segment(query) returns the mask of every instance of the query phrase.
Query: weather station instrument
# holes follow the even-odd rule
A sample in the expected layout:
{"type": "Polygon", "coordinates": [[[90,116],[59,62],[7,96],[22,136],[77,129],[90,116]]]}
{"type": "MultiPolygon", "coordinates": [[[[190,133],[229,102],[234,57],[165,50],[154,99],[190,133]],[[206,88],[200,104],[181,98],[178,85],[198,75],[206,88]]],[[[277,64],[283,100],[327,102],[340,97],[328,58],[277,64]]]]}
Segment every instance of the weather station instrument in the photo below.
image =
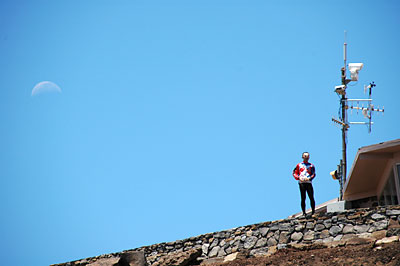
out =
{"type": "Polygon", "coordinates": [[[347,90],[349,82],[357,82],[358,80],[359,71],[363,68],[364,64],[362,63],[347,63],[347,54],[346,31],[343,51],[344,65],[341,69],[341,85],[335,87],[334,91],[340,98],[339,118],[332,117],[332,121],[341,128],[342,134],[342,158],[338,166],[337,170],[330,172],[333,178],[339,181],[340,185],[340,201],[343,200],[343,185],[345,184],[347,175],[347,159],[346,155],[347,143],[347,132],[351,125],[364,125],[368,126],[368,131],[370,134],[373,122],[372,121],[373,112],[384,113],[384,108],[375,107],[372,103],[372,89],[377,85],[373,82],[364,86],[364,92],[368,92],[369,97],[366,99],[347,99],[347,90]],[[349,122],[347,112],[350,108],[351,112],[355,111],[357,113],[361,112],[367,121],[353,122],[349,122]],[[350,72],[350,78],[348,79],[346,74],[347,70],[350,72]]]}

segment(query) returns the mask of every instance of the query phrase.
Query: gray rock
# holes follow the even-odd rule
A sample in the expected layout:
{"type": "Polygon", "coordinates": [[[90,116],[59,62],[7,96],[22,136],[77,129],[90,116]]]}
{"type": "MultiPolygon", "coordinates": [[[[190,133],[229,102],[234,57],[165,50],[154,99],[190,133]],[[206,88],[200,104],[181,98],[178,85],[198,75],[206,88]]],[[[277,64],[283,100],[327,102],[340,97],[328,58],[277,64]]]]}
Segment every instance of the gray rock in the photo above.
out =
{"type": "Polygon", "coordinates": [[[216,234],[215,235],[216,238],[221,238],[222,239],[226,237],[226,232],[219,232],[216,234]]]}
{"type": "Polygon", "coordinates": [[[147,264],[145,257],[145,255],[143,251],[127,251],[121,254],[121,258],[119,262],[120,265],[139,266],[146,266],[147,264]]]}
{"type": "Polygon", "coordinates": [[[306,227],[306,229],[314,229],[314,223],[312,222],[307,222],[306,227]]]}
{"type": "Polygon", "coordinates": [[[211,249],[218,245],[218,241],[219,243],[218,239],[214,239],[209,248],[211,249]]]}
{"type": "Polygon", "coordinates": [[[118,257],[113,257],[109,258],[102,258],[92,263],[86,264],[89,266],[103,266],[118,265],[120,260],[120,258],[118,257]]]}
{"type": "Polygon", "coordinates": [[[342,228],[340,226],[334,225],[336,226],[332,226],[329,230],[330,235],[335,236],[342,231],[342,228]]]}
{"type": "Polygon", "coordinates": [[[371,236],[372,234],[367,232],[366,233],[362,233],[357,236],[360,238],[371,238],[371,236]]]}
{"type": "Polygon", "coordinates": [[[222,248],[221,248],[218,253],[217,255],[218,257],[222,257],[227,255],[224,249],[222,248]]]}
{"type": "Polygon", "coordinates": [[[377,220],[381,220],[387,218],[383,215],[379,214],[376,213],[372,215],[371,218],[376,221],[377,220]]]}
{"type": "Polygon", "coordinates": [[[270,230],[275,231],[279,229],[279,224],[272,224],[274,225],[270,226],[270,230]]]}
{"type": "Polygon", "coordinates": [[[318,224],[315,226],[315,230],[317,231],[321,231],[325,229],[325,226],[322,224],[318,224]]]}
{"type": "Polygon", "coordinates": [[[290,223],[283,223],[278,225],[280,226],[278,227],[280,231],[288,231],[292,228],[291,227],[290,223]]]}
{"type": "Polygon", "coordinates": [[[354,226],[350,224],[346,225],[345,225],[343,229],[343,233],[345,234],[354,233],[354,226]]]}
{"type": "Polygon", "coordinates": [[[246,239],[244,243],[244,248],[246,249],[250,249],[254,247],[258,239],[256,238],[258,237],[253,236],[246,238],[246,239]]]}
{"type": "Polygon", "coordinates": [[[386,213],[386,215],[390,216],[395,215],[400,215],[400,210],[387,210],[386,213]]]}
{"type": "Polygon", "coordinates": [[[323,223],[325,227],[325,228],[329,229],[332,225],[331,220],[327,221],[329,220],[323,222],[323,223]]]}
{"type": "Polygon", "coordinates": [[[255,248],[258,248],[263,247],[267,245],[267,239],[265,238],[260,238],[262,239],[258,239],[257,244],[256,242],[255,248]]]}
{"type": "Polygon", "coordinates": [[[204,255],[207,255],[208,254],[209,246],[211,245],[207,244],[203,244],[202,247],[202,251],[204,255]]]}
{"type": "Polygon", "coordinates": [[[231,246],[232,246],[232,250],[234,248],[238,249],[240,245],[240,240],[236,240],[231,246]]]}
{"type": "Polygon", "coordinates": [[[373,227],[375,227],[377,231],[387,229],[388,225],[388,221],[384,220],[380,220],[382,221],[378,221],[373,223],[373,227]]]}
{"type": "Polygon", "coordinates": [[[269,228],[265,227],[263,227],[259,229],[260,232],[263,237],[265,237],[267,234],[269,230],[269,228]]]}
{"type": "Polygon", "coordinates": [[[278,250],[287,248],[287,244],[278,244],[277,247],[278,250]]]}
{"type": "Polygon", "coordinates": [[[334,241],[334,237],[327,237],[329,238],[325,238],[321,241],[323,241],[323,243],[327,243],[332,242],[334,241]]]}
{"type": "Polygon", "coordinates": [[[303,239],[304,240],[309,241],[314,240],[315,236],[314,235],[314,231],[308,231],[304,234],[303,239]]]}
{"type": "Polygon", "coordinates": [[[275,231],[274,236],[274,237],[277,241],[279,239],[280,233],[279,231],[275,231]]]}
{"type": "Polygon", "coordinates": [[[339,241],[344,237],[342,236],[344,235],[340,234],[334,237],[334,241],[339,241]]]}
{"type": "Polygon", "coordinates": [[[274,237],[275,232],[269,231],[267,234],[267,238],[274,237]]]}
{"type": "Polygon", "coordinates": [[[282,232],[281,233],[279,237],[279,243],[281,244],[285,244],[289,242],[289,233],[284,231],[282,232]]]}
{"type": "Polygon", "coordinates": [[[250,236],[254,235],[254,232],[251,230],[246,232],[246,236],[250,236]]]}
{"type": "Polygon", "coordinates": [[[296,229],[294,230],[298,232],[303,230],[304,229],[304,225],[303,224],[299,224],[301,225],[298,225],[294,228],[296,229]]]}
{"type": "Polygon", "coordinates": [[[232,249],[233,248],[230,247],[226,248],[226,252],[227,254],[231,254],[232,253],[232,249]]]}
{"type": "Polygon", "coordinates": [[[291,238],[291,240],[295,241],[299,241],[303,238],[303,234],[300,232],[296,232],[292,234],[290,238],[291,238]]]}
{"type": "Polygon", "coordinates": [[[202,250],[200,249],[202,249],[202,245],[198,244],[195,245],[195,246],[190,249],[202,250]]]}
{"type": "Polygon", "coordinates": [[[368,225],[357,225],[353,227],[355,228],[354,229],[355,233],[359,234],[364,233],[368,231],[369,227],[368,225]]]}
{"type": "Polygon", "coordinates": [[[320,234],[320,238],[322,239],[330,237],[330,234],[328,229],[323,230],[320,234]]]}
{"type": "Polygon", "coordinates": [[[389,228],[387,232],[387,236],[389,237],[396,236],[400,236],[400,228],[389,228]]]}
{"type": "Polygon", "coordinates": [[[269,246],[273,246],[277,245],[278,242],[277,241],[275,238],[272,237],[267,240],[267,245],[269,246]]]}
{"type": "Polygon", "coordinates": [[[217,256],[219,251],[220,251],[220,247],[219,246],[215,246],[215,248],[214,246],[210,252],[209,251],[208,257],[213,258],[211,257],[215,257],[217,256]]]}
{"type": "Polygon", "coordinates": [[[268,254],[268,248],[257,248],[259,249],[255,249],[251,251],[250,250],[250,255],[253,256],[264,256],[268,254]]]}

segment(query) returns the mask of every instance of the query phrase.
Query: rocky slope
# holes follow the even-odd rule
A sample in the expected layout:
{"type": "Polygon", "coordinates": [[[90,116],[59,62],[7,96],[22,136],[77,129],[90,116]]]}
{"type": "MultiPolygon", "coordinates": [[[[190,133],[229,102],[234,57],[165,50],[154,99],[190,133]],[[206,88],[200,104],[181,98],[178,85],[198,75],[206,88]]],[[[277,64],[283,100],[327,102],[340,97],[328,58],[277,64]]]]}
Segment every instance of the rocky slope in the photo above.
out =
{"type": "MultiPolygon", "coordinates": [[[[380,254],[381,250],[386,250],[384,244],[391,245],[398,243],[400,234],[400,206],[389,206],[368,209],[356,209],[338,213],[321,213],[312,217],[292,218],[240,227],[219,232],[211,233],[167,243],[161,243],[150,246],[142,247],[131,250],[60,264],[58,266],[70,266],[77,265],[100,266],[112,265],[117,266],[142,266],[146,265],[157,266],[168,266],[213,265],[222,265],[231,261],[239,263],[255,262],[266,260],[263,265],[274,264],[280,259],[284,260],[295,254],[289,261],[298,261],[294,258],[300,255],[298,263],[307,263],[302,260],[302,251],[307,258],[307,252],[313,250],[319,250],[319,252],[310,254],[310,258],[321,260],[322,262],[328,259],[327,255],[320,259],[317,254],[326,254],[338,252],[333,258],[341,257],[340,253],[347,249],[349,254],[359,254],[361,258],[373,253],[380,254]],[[362,247],[358,252],[358,247],[362,247]]],[[[283,263],[291,265],[288,260],[283,263]]],[[[236,264],[240,265],[254,265],[252,264],[236,264]]],[[[400,254],[392,254],[396,257],[400,254]]]]}

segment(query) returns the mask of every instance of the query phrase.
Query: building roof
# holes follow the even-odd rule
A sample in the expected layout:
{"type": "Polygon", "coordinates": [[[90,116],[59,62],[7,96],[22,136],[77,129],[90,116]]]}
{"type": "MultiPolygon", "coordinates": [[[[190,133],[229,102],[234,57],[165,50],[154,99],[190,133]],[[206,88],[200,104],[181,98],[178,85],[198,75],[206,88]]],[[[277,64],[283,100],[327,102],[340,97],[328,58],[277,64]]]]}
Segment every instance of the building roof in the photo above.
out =
{"type": "Polygon", "coordinates": [[[379,195],[383,189],[390,171],[394,162],[400,162],[400,139],[389,141],[360,148],[357,153],[348,177],[344,186],[344,191],[343,196],[345,200],[354,200],[379,195]]]}

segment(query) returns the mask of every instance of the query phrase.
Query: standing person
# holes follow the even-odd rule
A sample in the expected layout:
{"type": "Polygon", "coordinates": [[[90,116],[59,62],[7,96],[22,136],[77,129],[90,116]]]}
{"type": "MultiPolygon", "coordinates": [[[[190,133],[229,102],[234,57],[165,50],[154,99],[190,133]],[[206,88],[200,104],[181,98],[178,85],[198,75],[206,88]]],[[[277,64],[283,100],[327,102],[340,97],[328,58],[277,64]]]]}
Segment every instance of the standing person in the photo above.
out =
{"type": "Polygon", "coordinates": [[[310,156],[308,152],[303,152],[302,156],[303,162],[297,164],[293,171],[293,177],[299,181],[299,185],[301,198],[301,206],[304,217],[306,215],[305,208],[306,192],[307,192],[310,202],[313,215],[315,212],[315,206],[314,193],[312,184],[312,180],[316,177],[315,168],[313,164],[309,163],[309,158],[310,156]]]}

